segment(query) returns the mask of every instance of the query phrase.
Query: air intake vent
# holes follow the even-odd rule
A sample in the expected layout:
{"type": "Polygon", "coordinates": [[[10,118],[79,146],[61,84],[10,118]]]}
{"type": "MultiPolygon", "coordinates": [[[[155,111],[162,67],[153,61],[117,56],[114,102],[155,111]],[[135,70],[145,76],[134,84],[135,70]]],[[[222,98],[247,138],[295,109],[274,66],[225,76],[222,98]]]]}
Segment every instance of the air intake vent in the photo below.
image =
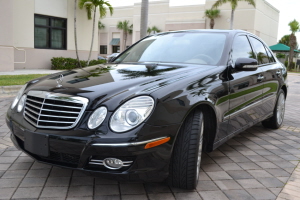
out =
{"type": "Polygon", "coordinates": [[[68,129],[73,128],[77,124],[86,108],[88,103],[88,99],[81,97],[76,97],[68,95],[41,91],[29,91],[27,95],[24,114],[24,118],[30,123],[36,127],[40,128],[61,129],[68,129]]]}

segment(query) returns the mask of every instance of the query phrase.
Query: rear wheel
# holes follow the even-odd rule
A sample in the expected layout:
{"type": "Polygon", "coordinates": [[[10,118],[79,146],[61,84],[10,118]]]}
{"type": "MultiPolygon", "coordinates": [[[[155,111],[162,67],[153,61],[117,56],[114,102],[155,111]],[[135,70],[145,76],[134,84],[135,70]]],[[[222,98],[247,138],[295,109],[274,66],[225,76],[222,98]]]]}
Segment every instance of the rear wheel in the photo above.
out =
{"type": "Polygon", "coordinates": [[[263,121],[262,120],[262,125],[267,128],[277,129],[282,125],[284,117],[285,109],[285,94],[283,90],[281,89],[279,92],[276,104],[273,112],[273,116],[270,118],[263,121]]]}
{"type": "Polygon", "coordinates": [[[170,170],[168,179],[168,183],[172,186],[184,189],[193,189],[197,186],[199,177],[201,159],[203,142],[204,123],[202,110],[196,108],[187,118],[183,124],[180,130],[174,146],[172,157],[170,165],[170,170]]]}

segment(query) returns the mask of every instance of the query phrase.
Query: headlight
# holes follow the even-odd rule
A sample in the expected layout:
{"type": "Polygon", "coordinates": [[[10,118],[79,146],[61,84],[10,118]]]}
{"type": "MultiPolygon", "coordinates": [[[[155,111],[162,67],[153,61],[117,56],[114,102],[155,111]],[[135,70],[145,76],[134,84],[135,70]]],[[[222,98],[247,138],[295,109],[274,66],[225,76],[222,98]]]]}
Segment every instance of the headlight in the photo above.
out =
{"type": "Polygon", "coordinates": [[[129,130],[137,126],[143,122],[150,114],[154,107],[154,99],[148,96],[140,96],[126,102],[117,110],[114,113],[110,120],[110,127],[113,131],[118,132],[124,132],[129,130]]]}
{"type": "Polygon", "coordinates": [[[22,95],[27,85],[26,83],[19,91],[17,94],[17,95],[13,101],[12,106],[11,104],[11,109],[12,109],[16,106],[22,95]]]}
{"type": "Polygon", "coordinates": [[[105,107],[101,107],[97,109],[96,109],[89,118],[88,123],[88,128],[90,129],[94,129],[100,125],[104,120],[107,114],[107,108],[105,107]]]}
{"type": "Polygon", "coordinates": [[[25,94],[24,94],[19,101],[17,108],[17,112],[21,112],[25,104],[26,99],[27,95],[25,94]]]}

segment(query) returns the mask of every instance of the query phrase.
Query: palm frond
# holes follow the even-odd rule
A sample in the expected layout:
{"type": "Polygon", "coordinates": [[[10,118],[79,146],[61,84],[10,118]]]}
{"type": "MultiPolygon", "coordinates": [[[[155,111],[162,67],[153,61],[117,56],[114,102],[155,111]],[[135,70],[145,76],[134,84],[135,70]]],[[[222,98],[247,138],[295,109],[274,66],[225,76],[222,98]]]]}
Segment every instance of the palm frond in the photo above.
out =
{"type": "Polygon", "coordinates": [[[247,4],[254,5],[252,6],[256,7],[256,5],[254,0],[237,0],[240,1],[244,1],[249,3],[247,4]]]}
{"type": "Polygon", "coordinates": [[[220,0],[216,1],[212,6],[212,9],[217,8],[224,4],[228,2],[231,2],[233,0],[220,0]]]}
{"type": "Polygon", "coordinates": [[[100,21],[98,21],[98,28],[99,30],[104,29],[105,29],[105,25],[100,21]]]}
{"type": "Polygon", "coordinates": [[[111,4],[107,1],[103,3],[108,7],[108,8],[110,12],[110,15],[113,15],[114,9],[111,4]]]}
{"type": "Polygon", "coordinates": [[[289,22],[288,26],[289,25],[290,26],[290,30],[293,34],[300,30],[300,26],[298,21],[294,19],[293,21],[289,22]]]}
{"type": "Polygon", "coordinates": [[[125,20],[123,21],[119,21],[117,25],[117,29],[122,30],[123,30],[125,34],[129,33],[130,34],[132,33],[132,29],[133,27],[132,23],[131,25],[128,24],[130,24],[129,20],[125,20]]]}
{"type": "Polygon", "coordinates": [[[203,17],[206,17],[210,19],[214,19],[220,17],[220,10],[218,9],[212,9],[208,10],[205,10],[205,16],[203,17]]]}

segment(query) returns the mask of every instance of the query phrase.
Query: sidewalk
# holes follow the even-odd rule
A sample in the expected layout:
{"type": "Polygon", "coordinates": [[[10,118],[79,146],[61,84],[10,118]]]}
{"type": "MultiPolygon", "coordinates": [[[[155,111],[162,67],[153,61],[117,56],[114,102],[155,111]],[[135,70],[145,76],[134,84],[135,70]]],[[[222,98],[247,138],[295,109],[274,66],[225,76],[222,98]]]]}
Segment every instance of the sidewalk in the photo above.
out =
{"type": "Polygon", "coordinates": [[[35,74],[51,74],[63,71],[64,70],[58,70],[42,69],[18,69],[20,70],[16,70],[9,72],[1,72],[0,70],[0,75],[18,75],[35,74]]]}

